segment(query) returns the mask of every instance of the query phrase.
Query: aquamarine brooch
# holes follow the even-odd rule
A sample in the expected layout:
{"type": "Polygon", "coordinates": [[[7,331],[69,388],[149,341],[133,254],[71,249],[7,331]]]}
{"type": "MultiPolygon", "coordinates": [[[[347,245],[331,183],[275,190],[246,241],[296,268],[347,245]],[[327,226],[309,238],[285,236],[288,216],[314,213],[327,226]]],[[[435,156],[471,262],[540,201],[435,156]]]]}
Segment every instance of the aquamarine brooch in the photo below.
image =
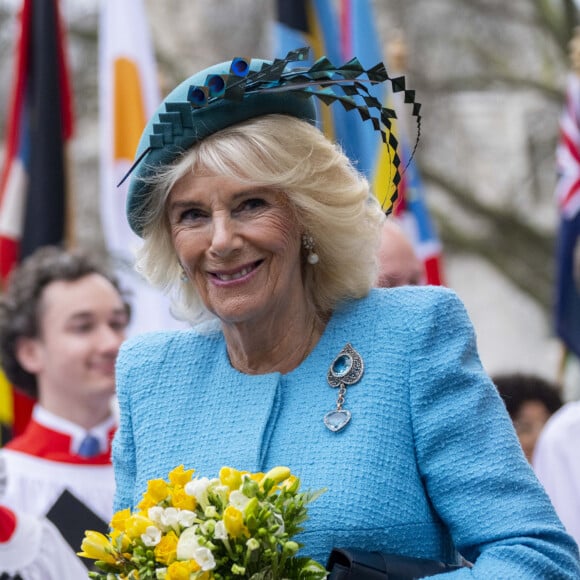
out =
{"type": "Polygon", "coordinates": [[[354,349],[350,343],[347,343],[330,365],[327,376],[327,380],[330,386],[334,388],[339,388],[336,409],[329,412],[324,416],[324,422],[327,428],[333,432],[337,432],[343,429],[349,422],[351,418],[351,412],[343,408],[347,387],[356,384],[361,378],[364,371],[364,364],[362,359],[358,352],[354,349]]]}

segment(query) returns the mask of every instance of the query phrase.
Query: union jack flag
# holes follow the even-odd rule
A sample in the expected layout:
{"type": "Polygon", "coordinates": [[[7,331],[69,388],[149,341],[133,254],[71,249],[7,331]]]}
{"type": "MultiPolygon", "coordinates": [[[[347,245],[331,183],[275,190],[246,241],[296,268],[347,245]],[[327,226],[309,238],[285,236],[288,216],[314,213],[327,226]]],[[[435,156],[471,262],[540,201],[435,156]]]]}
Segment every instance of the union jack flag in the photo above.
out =
{"type": "Polygon", "coordinates": [[[559,179],[556,188],[556,197],[560,212],[560,224],[557,243],[557,272],[555,306],[555,322],[556,332],[570,351],[580,357],[580,294],[577,280],[578,272],[574,272],[578,257],[580,232],[580,79],[577,75],[570,75],[567,87],[565,106],[560,119],[560,139],[556,153],[556,159],[559,179]]]}
{"type": "Polygon", "coordinates": [[[563,217],[570,219],[574,217],[580,208],[580,77],[574,74],[569,76],[566,95],[566,103],[560,119],[560,140],[557,148],[556,157],[559,179],[556,189],[556,197],[563,217]]]}

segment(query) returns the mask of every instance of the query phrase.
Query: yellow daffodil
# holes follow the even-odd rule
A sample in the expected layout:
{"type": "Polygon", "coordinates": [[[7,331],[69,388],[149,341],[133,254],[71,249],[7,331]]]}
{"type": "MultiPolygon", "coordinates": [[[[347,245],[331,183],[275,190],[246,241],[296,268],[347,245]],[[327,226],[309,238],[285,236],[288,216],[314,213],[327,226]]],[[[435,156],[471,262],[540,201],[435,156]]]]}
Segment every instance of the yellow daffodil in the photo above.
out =
{"type": "Polygon", "coordinates": [[[127,519],[131,516],[131,510],[128,508],[123,510],[119,511],[114,514],[110,524],[112,529],[121,532],[125,531],[125,527],[127,519]]]}
{"type": "Polygon", "coordinates": [[[147,491],[143,495],[144,498],[148,497],[156,503],[156,504],[164,500],[168,496],[169,492],[169,488],[167,482],[162,479],[149,480],[147,486],[147,491]]]}
{"type": "Polygon", "coordinates": [[[183,486],[179,485],[176,485],[173,490],[171,496],[171,505],[176,508],[193,511],[197,504],[195,497],[189,495],[185,493],[183,486]]]}
{"type": "Polygon", "coordinates": [[[173,562],[168,568],[165,576],[166,580],[190,580],[190,574],[200,571],[200,567],[195,560],[189,560],[185,561],[173,562]]]}
{"type": "Polygon", "coordinates": [[[289,468],[284,466],[278,466],[273,468],[264,475],[261,480],[260,483],[262,486],[267,479],[271,480],[274,484],[278,484],[286,480],[291,476],[291,472],[289,468]]]}
{"type": "Polygon", "coordinates": [[[169,481],[174,485],[178,485],[182,487],[187,483],[191,481],[194,471],[193,469],[185,470],[184,465],[180,465],[172,470],[169,474],[169,481]]]}
{"type": "Polygon", "coordinates": [[[110,536],[114,546],[118,548],[122,553],[126,553],[131,546],[131,542],[125,533],[121,531],[115,529],[111,532],[110,536]],[[118,545],[120,540],[120,546],[118,545]]]}
{"type": "Polygon", "coordinates": [[[145,493],[144,495],[143,493],[143,497],[141,500],[137,505],[138,509],[143,512],[147,512],[149,508],[151,508],[157,506],[157,503],[152,497],[145,493]]]}
{"type": "Polygon", "coordinates": [[[294,475],[292,474],[285,480],[279,484],[279,487],[292,492],[296,492],[299,489],[300,483],[299,479],[294,475]]]}
{"type": "Polygon", "coordinates": [[[109,564],[115,564],[116,560],[117,560],[116,553],[107,537],[99,532],[88,530],[90,531],[85,531],[85,537],[82,542],[81,547],[82,551],[77,553],[79,556],[105,562],[109,564]]]}
{"type": "Polygon", "coordinates": [[[238,490],[242,482],[242,475],[245,473],[230,467],[221,467],[219,474],[220,483],[223,485],[228,487],[231,491],[238,490]]]}
{"type": "Polygon", "coordinates": [[[243,522],[243,516],[242,512],[233,506],[229,505],[224,512],[223,519],[226,530],[229,536],[233,538],[236,538],[242,535],[249,535],[248,529],[246,527],[243,522]]]}
{"type": "Polygon", "coordinates": [[[138,513],[133,515],[126,520],[125,525],[125,530],[127,534],[130,539],[134,539],[139,537],[146,532],[146,529],[150,526],[154,526],[154,522],[149,519],[142,511],[138,513]]]}
{"type": "Polygon", "coordinates": [[[177,535],[172,530],[165,535],[155,547],[154,550],[155,557],[161,564],[169,565],[176,560],[176,553],[178,541],[177,535]]]}

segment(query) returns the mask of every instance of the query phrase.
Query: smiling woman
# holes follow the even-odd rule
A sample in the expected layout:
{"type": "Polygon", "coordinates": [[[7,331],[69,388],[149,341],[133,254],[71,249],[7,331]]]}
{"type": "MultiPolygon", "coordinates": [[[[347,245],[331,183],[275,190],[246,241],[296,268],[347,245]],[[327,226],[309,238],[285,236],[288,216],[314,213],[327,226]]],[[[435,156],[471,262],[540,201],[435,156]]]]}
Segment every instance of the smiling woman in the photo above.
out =
{"type": "MultiPolygon", "coordinates": [[[[207,307],[200,299],[195,285],[176,284],[181,275],[181,265],[174,252],[169,229],[161,225],[174,218],[168,212],[168,197],[176,204],[174,188],[184,193],[184,180],[205,177],[228,177],[238,182],[239,192],[251,195],[252,191],[279,195],[276,203],[288,212],[287,220],[295,221],[295,238],[316,233],[314,240],[319,261],[316,268],[302,267],[304,291],[318,312],[330,311],[338,301],[348,297],[360,297],[366,294],[374,279],[376,266],[374,254],[383,217],[377,203],[369,195],[368,183],[351,165],[344,154],[308,122],[288,115],[270,115],[253,118],[229,127],[196,143],[171,166],[159,168],[155,176],[145,179],[151,193],[131,218],[142,224],[145,242],[138,258],[138,269],[156,285],[177,289],[178,310],[185,318],[195,321],[208,317],[207,307]],[[342,269],[350,272],[352,276],[336,276],[337,255],[342,269]],[[157,267],[160,262],[167,266],[164,270],[157,267]],[[323,180],[321,176],[321,168],[325,168],[323,180]]],[[[208,199],[212,198],[212,191],[208,191],[208,199]]],[[[303,247],[303,257],[309,252],[303,247]]]]}
{"type": "MultiPolygon", "coordinates": [[[[215,478],[223,465],[258,473],[285,464],[313,489],[327,489],[312,509],[300,539],[307,555],[324,563],[336,546],[456,563],[469,559],[474,567],[456,572],[460,577],[505,578],[579,577],[578,549],[563,528],[522,453],[501,399],[479,361],[473,328],[455,293],[436,287],[373,289],[380,233],[390,198],[381,206],[345,155],[314,126],[314,80],[323,84],[339,78],[345,93],[338,102],[368,118],[380,112],[374,125],[396,156],[396,139],[387,137],[390,112],[371,99],[355,101],[364,81],[352,81],[356,62],[340,70],[325,60],[295,74],[285,68],[288,62],[247,61],[241,78],[238,58],[192,75],[167,96],[143,133],[131,179],[127,211],[130,226],[144,239],[137,266],[151,282],[171,293],[183,316],[192,322],[213,320],[186,331],[147,334],[130,340],[121,349],[117,369],[121,421],[114,445],[118,509],[135,508],[150,482],[183,463],[215,478]]],[[[375,83],[389,80],[385,70],[379,66],[354,76],[369,75],[375,83]]],[[[332,103],[338,93],[320,90],[320,96],[332,103]]]]}
{"type": "MultiPolygon", "coordinates": [[[[292,294],[304,292],[300,268],[300,237],[298,228],[288,205],[280,193],[248,189],[247,184],[227,177],[196,177],[190,174],[183,177],[172,190],[169,200],[171,237],[177,258],[200,295],[202,301],[208,310],[226,324],[252,322],[258,312],[269,312],[269,303],[292,304],[292,294]]],[[[297,303],[305,304],[304,298],[297,303]]]]}

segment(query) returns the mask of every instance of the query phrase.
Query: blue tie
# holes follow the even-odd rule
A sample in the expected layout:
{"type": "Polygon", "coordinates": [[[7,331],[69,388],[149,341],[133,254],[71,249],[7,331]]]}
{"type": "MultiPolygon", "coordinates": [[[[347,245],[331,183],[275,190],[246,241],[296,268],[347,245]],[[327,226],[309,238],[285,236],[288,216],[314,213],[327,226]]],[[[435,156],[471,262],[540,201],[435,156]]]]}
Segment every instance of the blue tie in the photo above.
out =
{"type": "Polygon", "coordinates": [[[90,458],[95,456],[99,454],[100,450],[100,446],[99,441],[94,435],[87,434],[81,443],[78,450],[78,455],[85,458],[90,458]]]}

